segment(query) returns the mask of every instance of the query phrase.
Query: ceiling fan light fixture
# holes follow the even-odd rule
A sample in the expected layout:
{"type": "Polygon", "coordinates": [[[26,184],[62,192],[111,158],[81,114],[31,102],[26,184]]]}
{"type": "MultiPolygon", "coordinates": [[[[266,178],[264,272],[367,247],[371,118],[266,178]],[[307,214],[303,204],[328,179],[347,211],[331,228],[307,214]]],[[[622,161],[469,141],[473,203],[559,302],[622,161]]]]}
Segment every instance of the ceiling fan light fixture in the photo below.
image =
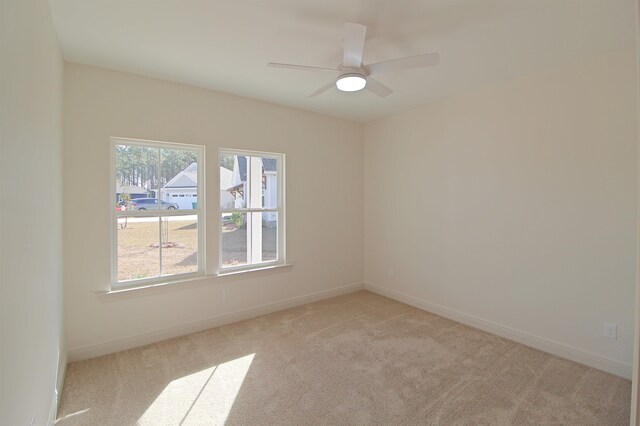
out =
{"type": "Polygon", "coordinates": [[[329,81],[317,90],[309,95],[308,98],[313,98],[332,89],[335,85],[338,90],[345,92],[354,92],[365,89],[382,98],[392,94],[393,90],[376,79],[380,75],[407,69],[422,68],[437,65],[439,61],[439,53],[430,53],[382,61],[381,62],[365,64],[362,62],[366,35],[366,26],[354,23],[346,23],[343,41],[343,62],[335,68],[320,67],[281,63],[268,63],[267,66],[295,70],[314,71],[326,73],[330,73],[338,78],[333,82],[329,81]]]}
{"type": "Polygon", "coordinates": [[[336,86],[340,91],[349,92],[353,92],[361,90],[365,88],[366,84],[366,78],[359,74],[344,74],[339,77],[336,81],[336,86]]]}

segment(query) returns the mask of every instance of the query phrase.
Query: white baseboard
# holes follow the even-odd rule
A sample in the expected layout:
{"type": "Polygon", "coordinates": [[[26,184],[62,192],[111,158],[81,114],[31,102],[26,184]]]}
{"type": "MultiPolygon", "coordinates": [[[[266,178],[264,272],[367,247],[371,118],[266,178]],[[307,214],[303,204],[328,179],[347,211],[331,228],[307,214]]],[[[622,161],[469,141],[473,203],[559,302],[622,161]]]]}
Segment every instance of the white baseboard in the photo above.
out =
{"type": "Polygon", "coordinates": [[[345,294],[364,289],[362,283],[355,283],[332,289],[275,302],[212,317],[196,322],[177,326],[99,344],[69,350],[67,354],[68,362],[73,362],[105,355],[169,339],[244,320],[253,318],[293,307],[345,294]]]}
{"type": "Polygon", "coordinates": [[[67,364],[67,353],[61,348],[59,348],[57,360],[56,382],[54,387],[52,390],[50,409],[46,425],[51,426],[55,424],[61,395],[65,377],[67,364]]]}
{"type": "Polygon", "coordinates": [[[488,332],[554,355],[567,359],[628,379],[632,377],[632,366],[598,355],[594,354],[563,344],[484,319],[449,308],[393,290],[371,284],[365,283],[364,288],[372,292],[438,315],[488,332]]]}
{"type": "Polygon", "coordinates": [[[53,421],[55,422],[59,405],[65,378],[67,365],[68,361],[68,353],[64,350],[60,350],[58,357],[58,366],[56,383],[56,387],[54,391],[54,397],[52,410],[53,414],[53,421]]]}
{"type": "MultiPolygon", "coordinates": [[[[552,354],[564,358],[628,379],[632,378],[632,366],[576,348],[468,314],[399,292],[371,284],[354,283],[332,289],[284,300],[213,317],[200,321],[85,347],[69,350],[67,356],[68,363],[96,357],[161,341],[260,316],[301,305],[365,289],[372,292],[450,319],[552,354]]],[[[62,367],[60,372],[58,389],[61,389],[67,361],[60,362],[62,367]]]]}
{"type": "Polygon", "coordinates": [[[49,415],[47,421],[46,425],[49,426],[54,426],[57,415],[58,401],[59,400],[58,396],[58,392],[54,389],[54,394],[52,398],[49,415]]]}

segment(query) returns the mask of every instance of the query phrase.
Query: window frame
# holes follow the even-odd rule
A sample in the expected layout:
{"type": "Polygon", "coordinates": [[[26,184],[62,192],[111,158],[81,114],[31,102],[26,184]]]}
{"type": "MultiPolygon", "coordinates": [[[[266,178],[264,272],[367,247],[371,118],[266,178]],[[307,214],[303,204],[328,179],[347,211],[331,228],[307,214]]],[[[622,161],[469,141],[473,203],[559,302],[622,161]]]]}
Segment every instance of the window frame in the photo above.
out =
{"type": "MultiPolygon", "coordinates": [[[[111,228],[111,291],[167,284],[193,278],[205,276],[206,248],[206,241],[205,222],[206,218],[205,157],[205,147],[200,145],[119,137],[110,137],[110,188],[108,192],[109,200],[111,228]],[[159,208],[155,210],[137,210],[117,211],[114,207],[114,197],[117,177],[116,162],[116,145],[131,145],[152,148],[196,151],[198,160],[197,181],[198,204],[196,209],[182,210],[172,210],[159,208]],[[193,272],[146,278],[140,278],[122,281],[118,281],[118,217],[159,217],[159,233],[162,229],[162,218],[173,216],[193,216],[197,217],[198,252],[197,257],[198,270],[193,272]]],[[[162,247],[159,246],[159,256],[160,268],[162,264],[162,247]]],[[[160,200],[160,188],[157,189],[156,200],[160,200]]]]}
{"type": "MultiPolygon", "coordinates": [[[[251,157],[258,157],[272,159],[276,159],[277,191],[277,208],[244,208],[222,209],[221,204],[220,189],[217,190],[218,230],[218,251],[219,255],[218,264],[218,275],[222,275],[286,265],[286,229],[285,196],[285,154],[281,153],[225,148],[219,148],[218,153],[217,173],[219,188],[220,170],[220,160],[223,154],[251,157]],[[242,265],[223,267],[223,234],[221,230],[223,225],[222,214],[235,212],[244,213],[261,213],[276,212],[278,217],[276,250],[277,256],[276,260],[256,263],[249,263],[242,265]]],[[[247,167],[248,181],[249,179],[250,167],[248,162],[247,167]]],[[[248,245],[247,250],[252,250],[248,245]]]]}

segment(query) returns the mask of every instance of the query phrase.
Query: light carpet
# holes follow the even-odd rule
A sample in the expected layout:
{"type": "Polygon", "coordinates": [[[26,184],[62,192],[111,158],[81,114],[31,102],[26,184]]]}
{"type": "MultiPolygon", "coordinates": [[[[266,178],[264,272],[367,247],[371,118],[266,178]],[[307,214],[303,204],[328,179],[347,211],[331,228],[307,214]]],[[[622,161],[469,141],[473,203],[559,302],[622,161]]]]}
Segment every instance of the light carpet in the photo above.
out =
{"type": "Polygon", "coordinates": [[[69,365],[56,425],[445,425],[629,425],[630,381],[551,355],[365,291],[353,293],[190,335],[69,365]]]}

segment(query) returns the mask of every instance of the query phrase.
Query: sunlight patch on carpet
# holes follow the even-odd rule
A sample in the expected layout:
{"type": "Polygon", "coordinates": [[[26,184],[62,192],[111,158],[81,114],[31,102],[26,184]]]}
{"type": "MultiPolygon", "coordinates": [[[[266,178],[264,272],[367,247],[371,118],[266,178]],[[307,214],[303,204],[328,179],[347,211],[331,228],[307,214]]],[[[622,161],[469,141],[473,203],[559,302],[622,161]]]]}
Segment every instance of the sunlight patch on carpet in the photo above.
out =
{"type": "Polygon", "coordinates": [[[136,423],[142,426],[164,424],[189,425],[194,424],[223,425],[226,421],[255,355],[255,353],[220,364],[174,380],[167,385],[136,423]]]}
{"type": "Polygon", "coordinates": [[[59,418],[54,422],[57,423],[58,423],[71,418],[73,417],[80,416],[89,412],[90,410],[90,408],[86,408],[88,409],[81,410],[68,414],[63,417],[59,418]]]}

